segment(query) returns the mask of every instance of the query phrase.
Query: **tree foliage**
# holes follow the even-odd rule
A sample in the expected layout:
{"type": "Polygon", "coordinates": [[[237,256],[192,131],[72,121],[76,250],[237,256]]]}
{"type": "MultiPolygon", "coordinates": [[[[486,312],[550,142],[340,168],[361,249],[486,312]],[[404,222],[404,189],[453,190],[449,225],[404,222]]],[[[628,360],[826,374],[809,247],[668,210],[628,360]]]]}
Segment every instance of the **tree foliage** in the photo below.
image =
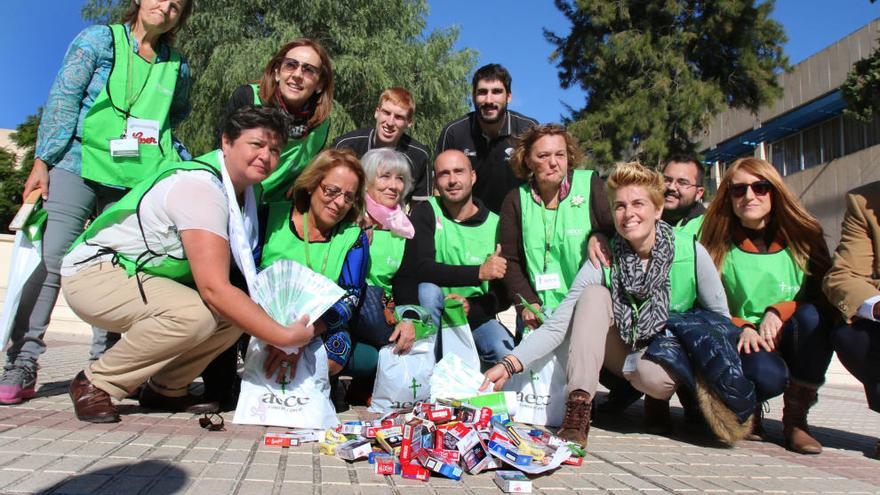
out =
{"type": "Polygon", "coordinates": [[[788,62],[781,49],[786,39],[782,26],[768,17],[775,2],[752,0],[555,0],[555,4],[571,23],[570,33],[562,35],[545,30],[545,38],[557,47],[552,56],[557,61],[558,75],[563,87],[580,86],[587,94],[585,105],[572,113],[570,128],[599,164],[636,158],[655,165],[672,152],[695,152],[701,132],[713,116],[729,107],[757,110],[781,94],[776,74],[788,68],[788,62]]]}
{"type": "Polygon", "coordinates": [[[37,132],[40,120],[42,108],[36,114],[28,116],[24,122],[16,127],[16,131],[10,134],[10,138],[19,148],[23,153],[22,157],[17,156],[13,151],[0,147],[0,232],[9,233],[8,226],[21,204],[23,185],[29,173],[33,163],[37,132]]]}
{"type": "Polygon", "coordinates": [[[847,108],[843,111],[847,116],[855,118],[864,122],[870,122],[876,114],[880,113],[880,46],[867,57],[856,62],[853,68],[849,73],[841,89],[843,96],[847,103],[847,108]]]}
{"type": "MultiPolygon", "coordinates": [[[[334,67],[335,99],[331,122],[330,138],[361,126],[374,125],[373,113],[380,92],[389,86],[404,86],[414,95],[417,106],[412,132],[417,139],[433,144],[444,123],[467,111],[469,90],[467,77],[475,63],[475,52],[469,49],[457,50],[453,47],[459,33],[453,27],[423,35],[428,7],[425,0],[197,0],[194,13],[178,36],[176,46],[189,59],[195,80],[191,97],[193,112],[176,133],[194,154],[207,151],[214,146],[214,130],[227,100],[236,86],[257,80],[268,60],[283,43],[295,37],[306,36],[318,40],[330,53],[334,67]]],[[[89,0],[82,12],[85,19],[102,22],[118,19],[128,0],[89,0]]]]}

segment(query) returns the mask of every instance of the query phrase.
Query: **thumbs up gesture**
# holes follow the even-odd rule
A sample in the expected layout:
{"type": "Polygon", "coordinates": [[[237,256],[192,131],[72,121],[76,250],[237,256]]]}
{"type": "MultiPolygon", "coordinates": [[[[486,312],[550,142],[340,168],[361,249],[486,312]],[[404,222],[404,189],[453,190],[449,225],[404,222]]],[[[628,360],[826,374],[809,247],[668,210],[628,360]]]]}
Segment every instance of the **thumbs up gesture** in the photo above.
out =
{"type": "Polygon", "coordinates": [[[501,256],[501,245],[497,243],[495,252],[488,256],[485,262],[480,265],[479,274],[479,279],[485,281],[499,279],[503,278],[506,272],[507,263],[506,259],[501,256]]]}

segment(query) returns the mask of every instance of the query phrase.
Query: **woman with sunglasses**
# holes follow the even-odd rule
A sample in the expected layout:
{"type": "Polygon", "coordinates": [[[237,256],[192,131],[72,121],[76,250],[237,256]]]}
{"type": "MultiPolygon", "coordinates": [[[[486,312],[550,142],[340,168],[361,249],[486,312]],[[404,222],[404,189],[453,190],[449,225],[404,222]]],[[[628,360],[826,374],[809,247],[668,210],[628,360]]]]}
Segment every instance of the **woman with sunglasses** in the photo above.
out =
{"type": "Polygon", "coordinates": [[[303,169],[326,144],[329,128],[329,119],[333,102],[333,71],[329,55],[318,42],[307,38],[297,38],[283,45],[267,64],[258,83],[239,86],[233,93],[225,108],[228,115],[241,106],[267,105],[279,108],[290,118],[290,135],[277,170],[268,178],[262,182],[262,202],[284,201],[284,196],[303,169]]]}
{"type": "MultiPolygon", "coordinates": [[[[336,282],[347,293],[314,322],[315,334],[322,337],[327,352],[330,376],[338,374],[345,366],[350,356],[352,347],[348,324],[356,311],[365,290],[369,256],[369,242],[366,235],[356,222],[363,210],[365,174],[356,156],[349,150],[328,149],[320,153],[298,177],[289,194],[294,200],[270,203],[265,224],[265,241],[262,248],[261,268],[265,268],[280,259],[293,260],[336,282]]],[[[299,354],[288,355],[273,346],[270,350],[270,360],[277,367],[287,362],[293,370],[299,354]]],[[[275,368],[266,370],[270,374],[275,373],[275,368]]]]}
{"type": "MultiPolygon", "coordinates": [[[[821,289],[821,282],[830,265],[830,257],[819,222],[797,201],[773,166],[765,160],[750,157],[737,160],[725,173],[715,198],[706,213],[701,240],[720,272],[733,321],[742,328],[738,346],[742,354],[744,372],[756,380],[759,396],[771,397],[783,391],[779,385],[773,385],[777,390],[767,390],[768,381],[761,382],[772,353],[778,353],[788,366],[790,378],[784,393],[783,424],[786,447],[801,454],[819,454],[822,446],[810,435],[807,420],[808,409],[816,402],[818,388],[823,382],[832,354],[829,336],[832,312],[821,289]]],[[[763,433],[758,418],[753,433],[759,436],[763,433]]]]}

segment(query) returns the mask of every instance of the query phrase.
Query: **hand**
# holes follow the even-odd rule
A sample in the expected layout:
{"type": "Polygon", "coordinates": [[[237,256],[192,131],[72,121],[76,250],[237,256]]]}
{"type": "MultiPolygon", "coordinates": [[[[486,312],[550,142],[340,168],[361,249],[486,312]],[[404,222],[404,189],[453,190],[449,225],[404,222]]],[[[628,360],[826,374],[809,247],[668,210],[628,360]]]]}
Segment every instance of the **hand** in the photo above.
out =
{"type": "Polygon", "coordinates": [[[612,257],[610,249],[610,245],[607,238],[604,234],[596,232],[591,235],[588,241],[588,255],[590,260],[595,268],[600,268],[600,264],[605,267],[609,267],[611,262],[612,257]]]}
{"type": "Polygon", "coordinates": [[[296,371],[296,367],[302,353],[288,354],[281,350],[273,346],[267,346],[268,355],[264,364],[264,369],[267,378],[271,378],[278,371],[276,382],[280,384],[285,383],[289,383],[294,377],[296,371]]]}
{"type": "Polygon", "coordinates": [[[48,199],[49,181],[48,166],[40,159],[38,158],[34,160],[32,169],[27,179],[24,184],[24,189],[22,195],[23,200],[34,190],[41,189],[41,196],[44,201],[48,199]]]}
{"type": "Polygon", "coordinates": [[[505,383],[510,378],[504,366],[500,363],[495,365],[484,373],[485,378],[483,384],[480,386],[479,391],[484,391],[488,388],[490,384],[493,385],[492,391],[500,391],[505,383]]]}
{"type": "Polygon", "coordinates": [[[446,296],[446,299],[453,299],[461,302],[466,316],[469,314],[469,304],[468,300],[464,297],[458,294],[452,293],[446,296]]]}
{"type": "Polygon", "coordinates": [[[403,320],[396,324],[393,334],[389,338],[389,342],[396,342],[394,353],[397,354],[407,354],[411,349],[415,340],[415,327],[411,320],[403,320]]]}
{"type": "Polygon", "coordinates": [[[738,352],[742,352],[749,355],[752,352],[759,352],[762,347],[769,352],[771,349],[763,337],[752,327],[745,327],[743,329],[738,342],[737,347],[738,352]]]}
{"type": "Polygon", "coordinates": [[[279,340],[278,345],[285,346],[303,346],[309,342],[316,334],[314,325],[309,325],[309,315],[303,315],[287,327],[288,332],[279,340]]]}
{"type": "Polygon", "coordinates": [[[501,245],[497,243],[495,252],[487,257],[486,261],[480,265],[479,272],[479,279],[482,281],[494,280],[503,278],[506,272],[507,260],[501,256],[501,245]]]}
{"type": "Polygon", "coordinates": [[[759,326],[759,332],[762,338],[766,341],[770,348],[770,350],[775,350],[781,336],[781,330],[783,323],[779,315],[775,310],[769,309],[765,313],[763,318],[759,326]]]}
{"type": "MultiPolygon", "coordinates": [[[[532,329],[538,328],[541,324],[536,314],[532,312],[529,308],[523,307],[522,311],[520,316],[523,321],[524,325],[532,329]]],[[[535,304],[532,306],[540,312],[541,308],[540,304],[535,304]]]]}

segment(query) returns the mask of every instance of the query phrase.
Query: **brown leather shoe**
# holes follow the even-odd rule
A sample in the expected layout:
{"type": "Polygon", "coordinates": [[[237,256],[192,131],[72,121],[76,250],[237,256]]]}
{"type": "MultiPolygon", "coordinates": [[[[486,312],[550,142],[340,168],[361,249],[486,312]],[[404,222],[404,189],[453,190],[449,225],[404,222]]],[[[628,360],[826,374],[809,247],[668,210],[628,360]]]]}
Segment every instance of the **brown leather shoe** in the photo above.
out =
{"type": "Polygon", "coordinates": [[[564,439],[578,444],[585,448],[587,447],[590,425],[592,402],[592,398],[588,392],[581,390],[574,390],[568,396],[566,403],[565,415],[561,426],[557,433],[558,436],[564,439]]]}
{"type": "Polygon", "coordinates": [[[672,424],[670,410],[669,400],[659,400],[646,395],[644,400],[645,427],[647,432],[651,434],[664,435],[672,432],[672,424]]]}
{"type": "Polygon", "coordinates": [[[120,418],[116,409],[112,403],[110,395],[106,392],[94,386],[85,375],[83,371],[80,371],[73,380],[69,387],[69,394],[73,403],[76,416],[81,421],[96,423],[108,423],[119,422],[120,418]]]}
{"type": "Polygon", "coordinates": [[[219,403],[215,401],[207,401],[199,396],[188,395],[181,397],[173,397],[165,396],[157,392],[148,384],[143,387],[139,400],[140,406],[149,409],[154,409],[172,412],[181,412],[197,414],[211,413],[219,411],[219,403]]]}
{"type": "Polygon", "coordinates": [[[801,454],[819,454],[822,450],[822,446],[810,433],[807,421],[808,410],[817,402],[817,388],[791,382],[785,391],[783,397],[783,432],[786,448],[801,454]]]}

